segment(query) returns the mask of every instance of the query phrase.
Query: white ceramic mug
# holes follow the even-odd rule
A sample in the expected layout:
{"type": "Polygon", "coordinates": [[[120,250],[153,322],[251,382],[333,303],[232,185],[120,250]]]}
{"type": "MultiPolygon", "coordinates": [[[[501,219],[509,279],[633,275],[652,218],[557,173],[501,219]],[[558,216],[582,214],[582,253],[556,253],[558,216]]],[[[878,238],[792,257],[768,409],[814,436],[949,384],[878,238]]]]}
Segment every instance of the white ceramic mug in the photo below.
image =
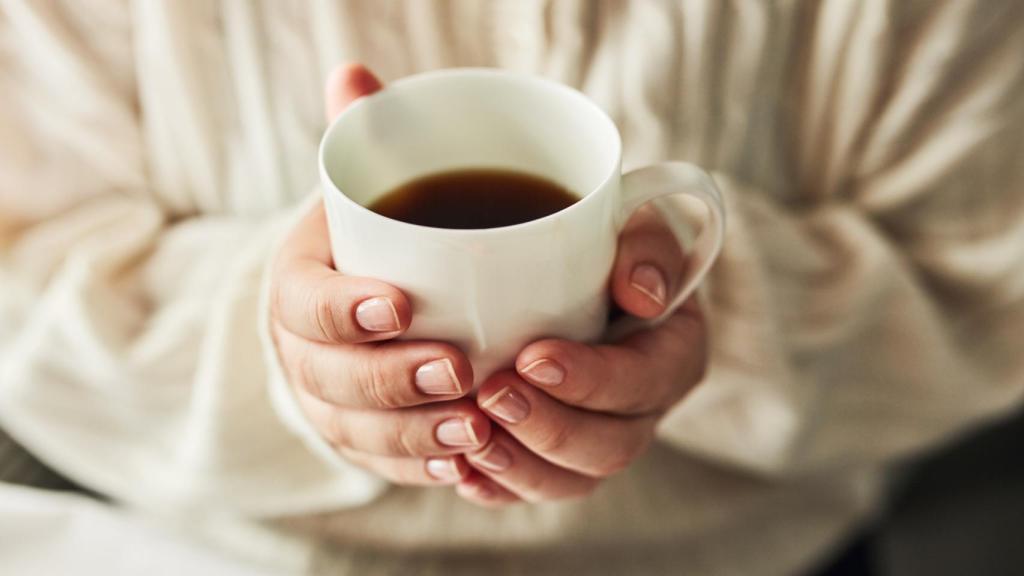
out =
{"type": "Polygon", "coordinates": [[[609,301],[608,283],[616,252],[617,237],[633,211],[650,200],[672,194],[687,194],[705,202],[710,217],[693,244],[687,276],[668,307],[670,313],[690,295],[708,270],[722,245],[725,218],[722,201],[713,181],[704,171],[690,164],[669,161],[621,174],[621,140],[615,124],[599,107],[580,92],[546,79],[490,69],[454,69],[426,73],[399,80],[376,94],[358,100],[336,118],[323,137],[319,154],[321,179],[336,269],[345,274],[377,278],[396,286],[411,299],[414,319],[404,338],[449,341],[468,353],[477,383],[497,369],[511,366],[517,353],[528,343],[543,336],[595,342],[605,331],[609,301]],[[470,230],[425,227],[390,219],[365,208],[384,194],[418,176],[462,168],[504,168],[540,175],[561,184],[581,198],[574,205],[542,218],[513,226],[470,230]]]}

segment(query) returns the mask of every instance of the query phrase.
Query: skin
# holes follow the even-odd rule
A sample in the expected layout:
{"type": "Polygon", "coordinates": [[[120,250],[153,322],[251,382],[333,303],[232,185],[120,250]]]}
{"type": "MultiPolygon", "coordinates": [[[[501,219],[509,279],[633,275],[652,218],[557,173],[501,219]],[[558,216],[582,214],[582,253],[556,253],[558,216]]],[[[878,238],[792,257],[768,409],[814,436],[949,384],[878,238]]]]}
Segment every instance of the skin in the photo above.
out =
{"type": "MultiPolygon", "coordinates": [[[[454,485],[458,495],[483,506],[496,507],[522,501],[539,502],[589,495],[604,479],[628,467],[651,443],[659,419],[703,379],[707,354],[705,322],[695,300],[691,300],[656,328],[638,332],[614,344],[593,346],[556,339],[534,341],[519,353],[514,369],[492,375],[481,386],[475,399],[468,396],[473,380],[472,368],[463,352],[443,342],[393,341],[411,324],[413,312],[408,299],[396,288],[372,279],[342,276],[332,268],[324,208],[318,203],[291,232],[274,262],[271,325],[278,354],[306,417],[344,458],[394,483],[406,485],[454,485]]],[[[673,235],[653,210],[642,209],[631,219],[621,234],[611,282],[613,300],[625,313],[642,318],[657,317],[681,281],[686,262],[673,235]]],[[[381,83],[363,66],[353,64],[337,67],[326,83],[326,115],[330,121],[355,99],[380,89],[381,83]]]]}

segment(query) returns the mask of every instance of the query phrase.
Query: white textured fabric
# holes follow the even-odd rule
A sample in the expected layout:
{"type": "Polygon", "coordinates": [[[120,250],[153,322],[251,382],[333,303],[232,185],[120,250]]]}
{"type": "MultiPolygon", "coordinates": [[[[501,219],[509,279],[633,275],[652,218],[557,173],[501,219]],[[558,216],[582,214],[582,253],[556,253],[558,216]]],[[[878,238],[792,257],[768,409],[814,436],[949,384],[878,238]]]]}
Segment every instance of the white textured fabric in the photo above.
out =
{"type": "MultiPolygon", "coordinates": [[[[82,576],[113,574],[119,575],[178,576],[182,574],[229,576],[268,576],[301,571],[305,564],[300,555],[285,553],[288,557],[297,557],[300,562],[277,563],[266,549],[262,562],[233,558],[206,547],[203,541],[188,533],[187,526],[175,526],[173,522],[162,522],[108,506],[84,496],[36,489],[0,482],[0,573],[9,575],[64,576],[72,574],[82,576]]],[[[258,541],[260,533],[246,533],[247,540],[258,541]]],[[[279,545],[276,539],[269,541],[271,546],[279,545]]],[[[226,526],[221,531],[232,530],[226,526]]]]}
{"type": "Polygon", "coordinates": [[[1024,4],[1013,0],[895,1],[522,1],[206,2],[97,0],[53,2],[3,0],[0,28],[0,424],[47,462],[81,483],[138,506],[190,514],[197,523],[214,512],[254,518],[288,515],[281,533],[304,534],[315,558],[311,573],[409,573],[411,567],[500,574],[542,568],[700,574],[788,574],[806,566],[872,510],[880,465],[1006,410],[1024,394],[1024,355],[1018,353],[1024,303],[1024,4]],[[323,130],[321,80],[339,60],[362,60],[387,79],[445,66],[496,66],[544,75],[583,89],[609,112],[623,131],[626,168],[664,159],[685,159],[714,170],[731,214],[726,248],[706,286],[713,359],[706,382],[668,416],[652,453],[586,500],[487,512],[460,501],[448,490],[388,489],[375,477],[308,447],[293,416],[271,407],[278,371],[261,335],[261,286],[274,244],[315,182],[316,145],[323,130]]]}

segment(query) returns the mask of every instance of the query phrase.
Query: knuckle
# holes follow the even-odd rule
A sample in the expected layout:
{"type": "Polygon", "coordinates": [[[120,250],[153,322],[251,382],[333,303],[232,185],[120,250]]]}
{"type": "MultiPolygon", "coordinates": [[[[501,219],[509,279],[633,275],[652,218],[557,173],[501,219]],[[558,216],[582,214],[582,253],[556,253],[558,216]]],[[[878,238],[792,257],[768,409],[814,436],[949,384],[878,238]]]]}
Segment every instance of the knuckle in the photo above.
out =
{"type": "Polygon", "coordinates": [[[427,478],[426,466],[426,462],[406,461],[398,461],[371,456],[369,459],[374,462],[375,471],[379,475],[384,477],[390,483],[405,486],[416,484],[423,484],[425,476],[427,478]]]}
{"type": "MultiPolygon", "coordinates": [[[[619,412],[626,414],[638,414],[646,412],[652,409],[652,401],[647,395],[637,394],[625,398],[620,401],[620,405],[617,407],[619,412]]],[[[657,389],[657,386],[650,387],[645,385],[645,387],[650,388],[657,389]]]]}
{"type": "Polygon", "coordinates": [[[626,469],[633,461],[636,455],[635,449],[628,445],[620,444],[604,451],[601,459],[594,464],[587,472],[591,477],[604,478],[614,475],[626,469]]]}
{"type": "Polygon", "coordinates": [[[338,446],[334,448],[338,454],[350,463],[362,466],[362,460],[357,453],[355,453],[343,446],[338,446]]]}
{"type": "Polygon", "coordinates": [[[559,424],[553,424],[547,428],[547,430],[539,436],[535,444],[536,449],[541,453],[550,454],[558,454],[564,451],[569,441],[570,434],[567,426],[559,424]]]}
{"type": "Polygon", "coordinates": [[[653,387],[657,392],[645,405],[639,406],[630,414],[639,415],[647,415],[662,414],[670,409],[684,396],[689,388],[683,384],[687,381],[682,378],[661,378],[653,387]]]}
{"type": "MultiPolygon", "coordinates": [[[[646,434],[641,437],[618,443],[611,446],[604,453],[604,457],[593,471],[597,477],[606,477],[614,475],[628,468],[645,450],[649,442],[650,434],[646,434]]],[[[619,437],[629,438],[628,434],[624,433],[619,437]]]]}
{"type": "Polygon", "coordinates": [[[378,361],[369,361],[364,364],[364,368],[361,377],[361,383],[360,387],[367,402],[373,406],[384,409],[396,409],[402,407],[403,403],[400,392],[391,384],[391,380],[383,366],[378,361]]]}
{"type": "Polygon", "coordinates": [[[597,396],[600,388],[594,378],[582,378],[570,392],[572,396],[570,402],[576,405],[583,406],[590,406],[594,405],[598,399],[597,396]]]}
{"type": "Polygon", "coordinates": [[[534,490],[524,488],[519,489],[518,494],[521,499],[529,503],[541,503],[552,499],[541,492],[534,490]]]}
{"type": "Polygon", "coordinates": [[[308,345],[302,345],[297,347],[292,356],[294,363],[294,377],[298,379],[300,385],[309,393],[318,398],[326,400],[325,391],[319,376],[316,359],[312,346],[308,345]]]}
{"type": "Polygon", "coordinates": [[[616,412],[625,415],[644,415],[658,410],[661,405],[666,402],[665,396],[671,396],[672,389],[676,387],[674,383],[662,378],[649,378],[645,380],[637,379],[638,389],[650,391],[646,393],[629,394],[617,400],[616,412]]]}
{"type": "Polygon", "coordinates": [[[387,460],[346,448],[342,447],[337,450],[346,460],[395,484],[411,484],[415,479],[415,475],[403,468],[405,467],[391,465],[387,460]]]}
{"type": "Polygon", "coordinates": [[[430,477],[426,470],[426,464],[424,460],[404,462],[387,467],[383,474],[392,483],[403,485],[415,485],[422,484],[430,481],[430,477]]]}
{"type": "Polygon", "coordinates": [[[528,474],[518,479],[515,491],[519,497],[528,502],[534,503],[546,501],[551,499],[551,491],[548,486],[549,482],[544,474],[528,474]]]}
{"type": "Polygon", "coordinates": [[[375,474],[382,477],[389,483],[403,486],[414,485],[418,484],[414,474],[401,467],[396,468],[392,466],[381,465],[374,462],[366,467],[375,474]]]}
{"type": "Polygon", "coordinates": [[[416,456],[421,451],[418,449],[419,443],[414,432],[408,427],[403,425],[395,419],[395,422],[390,426],[385,438],[386,448],[389,454],[400,456],[416,456]]]}
{"type": "Polygon", "coordinates": [[[343,342],[345,334],[344,327],[340,326],[334,311],[333,304],[324,291],[316,291],[311,296],[310,309],[313,315],[313,325],[317,326],[318,334],[324,340],[332,342],[343,342]]]}
{"type": "Polygon", "coordinates": [[[351,439],[348,433],[348,429],[343,418],[338,415],[333,415],[324,419],[320,432],[328,443],[336,449],[347,449],[351,447],[351,439]]]}

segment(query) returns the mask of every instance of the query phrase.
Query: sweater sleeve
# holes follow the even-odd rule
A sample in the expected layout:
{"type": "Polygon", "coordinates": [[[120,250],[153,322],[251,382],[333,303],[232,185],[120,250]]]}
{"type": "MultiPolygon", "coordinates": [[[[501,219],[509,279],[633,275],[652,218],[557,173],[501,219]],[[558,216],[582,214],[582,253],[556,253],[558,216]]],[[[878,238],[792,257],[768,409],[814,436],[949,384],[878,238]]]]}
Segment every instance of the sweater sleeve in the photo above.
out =
{"type": "Polygon", "coordinates": [[[925,447],[1018,406],[1024,391],[1024,357],[1019,348],[1024,326],[1024,98],[1024,13],[1018,3],[943,2],[901,24],[892,10],[920,10],[904,3],[823,3],[805,22],[798,45],[803,61],[792,76],[792,100],[779,108],[792,134],[779,137],[779,157],[793,167],[789,189],[777,194],[730,174],[715,174],[727,198],[730,226],[726,246],[705,288],[713,346],[708,379],[669,414],[659,432],[662,441],[706,457],[769,475],[806,473],[823,468],[875,465],[925,447]]]}
{"type": "Polygon", "coordinates": [[[186,196],[151,182],[133,68],[129,11],[117,7],[13,1],[0,10],[0,268],[0,421],[5,429],[50,465],[88,487],[131,503],[155,508],[237,511],[253,515],[297,513],[305,509],[361,505],[378,495],[384,483],[339,459],[320,459],[273,408],[268,385],[280,376],[272,353],[260,339],[261,291],[274,247],[297,209],[282,208],[248,216],[190,206],[186,196]]]}

